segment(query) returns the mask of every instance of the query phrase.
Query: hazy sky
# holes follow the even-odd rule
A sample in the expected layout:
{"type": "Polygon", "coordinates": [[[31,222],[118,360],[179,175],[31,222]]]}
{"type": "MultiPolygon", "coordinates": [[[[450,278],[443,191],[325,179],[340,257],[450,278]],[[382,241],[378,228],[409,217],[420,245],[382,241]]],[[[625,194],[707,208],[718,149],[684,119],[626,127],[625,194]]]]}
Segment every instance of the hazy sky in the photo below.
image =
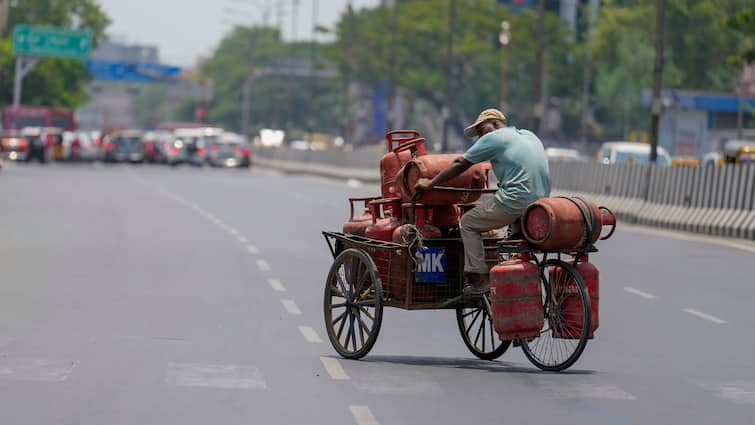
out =
{"type": "MultiPolygon", "coordinates": [[[[314,4],[319,3],[317,24],[328,27],[334,25],[350,0],[97,0],[112,20],[108,33],[127,43],[155,45],[159,48],[161,61],[165,63],[184,66],[193,64],[197,56],[209,56],[222,38],[235,24],[264,23],[266,8],[268,23],[277,26],[280,9],[284,39],[310,39],[312,35],[312,20],[314,4]],[[298,4],[298,13],[292,14],[294,4],[298,4]]],[[[351,0],[355,9],[379,4],[381,0],[351,0]]]]}

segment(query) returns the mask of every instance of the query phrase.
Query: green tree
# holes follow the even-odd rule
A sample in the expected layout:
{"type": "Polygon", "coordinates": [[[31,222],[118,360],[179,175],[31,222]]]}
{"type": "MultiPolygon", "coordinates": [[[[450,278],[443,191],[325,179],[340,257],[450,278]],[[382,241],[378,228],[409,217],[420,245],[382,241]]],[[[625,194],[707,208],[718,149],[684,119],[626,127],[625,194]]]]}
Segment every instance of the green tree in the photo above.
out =
{"type": "MultiPolygon", "coordinates": [[[[623,137],[625,131],[631,129],[646,129],[649,124],[649,113],[640,103],[642,90],[652,87],[653,66],[655,51],[655,28],[656,0],[616,1],[606,0],[601,10],[595,40],[595,101],[598,119],[604,126],[603,138],[623,137]]],[[[735,79],[726,58],[737,52],[742,42],[742,37],[726,27],[727,18],[744,7],[746,0],[668,0],[666,9],[665,48],[663,88],[717,91],[731,91],[735,79]]]]}
{"type": "MultiPolygon", "coordinates": [[[[439,111],[443,104],[446,84],[447,42],[449,35],[449,1],[434,1],[405,0],[398,2],[396,32],[392,35],[392,11],[386,7],[359,10],[350,19],[347,14],[337,24],[335,30],[338,42],[327,49],[327,54],[359,81],[373,87],[390,78],[392,60],[396,63],[396,83],[410,99],[418,99],[428,103],[439,111]]],[[[482,109],[498,105],[502,75],[501,68],[502,55],[508,55],[510,67],[507,76],[511,122],[527,127],[533,102],[532,94],[535,42],[535,17],[532,11],[514,15],[505,8],[485,0],[469,0],[458,4],[454,35],[454,56],[452,64],[452,77],[455,95],[451,105],[452,124],[459,134],[466,123],[482,109]],[[502,51],[497,40],[503,18],[511,22],[512,43],[502,51]]],[[[546,76],[549,93],[556,96],[573,96],[581,87],[574,83],[577,74],[571,69],[578,65],[575,60],[574,46],[561,22],[555,15],[548,13],[546,21],[546,61],[554,71],[546,76]]]]}
{"type": "Polygon", "coordinates": [[[750,63],[755,62],[755,6],[750,7],[742,10],[737,13],[727,21],[728,27],[739,32],[745,36],[745,40],[741,49],[735,57],[738,62],[750,63]]]}
{"type": "MultiPolygon", "coordinates": [[[[208,120],[230,129],[240,129],[243,89],[244,83],[254,72],[267,68],[275,68],[276,62],[282,59],[308,62],[312,46],[308,43],[283,43],[277,29],[264,27],[244,27],[238,26],[223,38],[211,57],[201,66],[202,72],[214,81],[215,91],[214,100],[208,109],[208,120]]],[[[334,131],[341,124],[338,117],[339,107],[340,86],[337,81],[315,80],[275,76],[256,78],[251,91],[251,128],[271,127],[328,132],[334,131]]],[[[182,113],[178,118],[193,119],[193,108],[189,102],[181,108],[182,113]]]]}
{"type": "MultiPolygon", "coordinates": [[[[55,58],[43,58],[24,79],[23,103],[28,104],[64,107],[75,107],[81,105],[86,99],[84,87],[89,80],[89,76],[82,62],[78,60],[55,58]]],[[[95,0],[18,0],[10,2],[8,28],[12,29],[16,24],[45,25],[69,28],[87,28],[93,31],[95,47],[103,38],[110,20],[95,0]]],[[[13,81],[15,57],[12,51],[12,44],[8,33],[0,42],[0,106],[12,103],[13,81]]]]}

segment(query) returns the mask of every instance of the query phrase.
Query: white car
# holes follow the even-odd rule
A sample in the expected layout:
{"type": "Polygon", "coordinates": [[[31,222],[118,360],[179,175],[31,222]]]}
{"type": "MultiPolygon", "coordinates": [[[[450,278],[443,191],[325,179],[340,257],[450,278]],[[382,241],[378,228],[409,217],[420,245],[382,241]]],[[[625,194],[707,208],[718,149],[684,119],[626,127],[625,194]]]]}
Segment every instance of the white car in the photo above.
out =
{"type": "MultiPolygon", "coordinates": [[[[651,146],[650,144],[631,142],[607,142],[602,144],[598,152],[598,162],[605,164],[614,164],[635,163],[642,164],[649,163],[651,146]]],[[[668,152],[662,147],[658,146],[657,151],[657,164],[663,166],[671,166],[671,158],[668,152]]]]}
{"type": "Polygon", "coordinates": [[[548,160],[555,161],[580,161],[584,159],[580,154],[578,150],[569,148],[560,148],[550,147],[545,149],[548,160]]]}

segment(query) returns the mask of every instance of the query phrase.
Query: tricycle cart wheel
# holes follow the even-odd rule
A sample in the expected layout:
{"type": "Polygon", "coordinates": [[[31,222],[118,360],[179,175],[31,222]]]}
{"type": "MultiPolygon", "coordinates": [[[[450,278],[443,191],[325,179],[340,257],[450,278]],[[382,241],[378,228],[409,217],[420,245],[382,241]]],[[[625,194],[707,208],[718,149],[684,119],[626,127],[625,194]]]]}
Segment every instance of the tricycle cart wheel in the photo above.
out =
{"type": "Polygon", "coordinates": [[[380,278],[376,266],[367,253],[359,249],[351,248],[343,251],[335,259],[328,274],[324,296],[324,310],[325,324],[330,341],[335,350],[344,358],[359,359],[368,353],[376,342],[380,330],[383,310],[383,298],[380,278]]]}
{"type": "Polygon", "coordinates": [[[487,307],[481,299],[479,305],[471,307],[457,307],[456,312],[457,324],[463,340],[468,349],[477,357],[484,360],[493,360],[503,355],[512,342],[508,340],[501,341],[493,328],[493,323],[487,307]]]}
{"type": "Polygon", "coordinates": [[[540,267],[544,314],[544,325],[538,337],[519,340],[525,355],[537,368],[548,371],[562,371],[574,364],[581,355],[587,343],[591,321],[590,301],[586,287],[582,278],[570,264],[560,260],[551,259],[542,263],[540,267]]]}

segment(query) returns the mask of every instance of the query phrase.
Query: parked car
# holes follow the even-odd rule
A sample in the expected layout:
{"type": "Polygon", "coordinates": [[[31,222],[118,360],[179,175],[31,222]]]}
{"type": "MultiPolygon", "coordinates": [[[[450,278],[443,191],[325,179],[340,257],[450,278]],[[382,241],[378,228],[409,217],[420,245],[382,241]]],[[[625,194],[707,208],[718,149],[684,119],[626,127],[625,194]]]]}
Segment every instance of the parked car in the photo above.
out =
{"type": "Polygon", "coordinates": [[[144,159],[144,148],[141,142],[142,136],[142,132],[137,130],[125,130],[115,132],[105,137],[103,144],[104,153],[103,156],[103,161],[108,162],[124,162],[141,163],[144,159]]]}
{"type": "Polygon", "coordinates": [[[578,150],[569,148],[562,148],[550,147],[545,149],[546,155],[549,160],[554,161],[579,161],[583,160],[582,156],[578,150]]]}
{"type": "Polygon", "coordinates": [[[167,161],[167,149],[169,149],[170,144],[173,140],[171,132],[166,131],[152,131],[144,134],[142,141],[144,148],[144,161],[150,163],[162,163],[167,161]]]}
{"type": "Polygon", "coordinates": [[[212,142],[209,148],[207,159],[209,164],[216,167],[249,167],[251,164],[251,149],[242,136],[234,133],[223,133],[219,140],[212,142]]]}
{"type": "Polygon", "coordinates": [[[679,166],[696,167],[701,165],[701,161],[697,157],[691,156],[673,156],[671,162],[672,166],[678,167],[679,166]]]}
{"type": "Polygon", "coordinates": [[[726,163],[731,164],[740,164],[755,163],[755,141],[745,140],[730,140],[725,143],[723,156],[726,163]]]}
{"type": "Polygon", "coordinates": [[[214,143],[219,141],[222,134],[222,129],[206,127],[208,128],[199,128],[177,129],[173,132],[174,138],[171,158],[169,162],[174,165],[181,163],[186,163],[196,166],[202,166],[206,164],[207,158],[207,149],[214,143]]]}
{"type": "Polygon", "coordinates": [[[0,152],[8,159],[12,161],[25,161],[29,151],[28,140],[19,134],[18,134],[4,136],[0,141],[0,152]]]}
{"type": "MultiPolygon", "coordinates": [[[[601,145],[597,155],[599,163],[608,164],[616,164],[633,163],[642,164],[649,163],[651,146],[649,144],[621,141],[623,142],[606,142],[601,145]]],[[[671,166],[671,158],[668,152],[662,147],[658,146],[657,151],[657,164],[663,166],[671,166]]]]}

